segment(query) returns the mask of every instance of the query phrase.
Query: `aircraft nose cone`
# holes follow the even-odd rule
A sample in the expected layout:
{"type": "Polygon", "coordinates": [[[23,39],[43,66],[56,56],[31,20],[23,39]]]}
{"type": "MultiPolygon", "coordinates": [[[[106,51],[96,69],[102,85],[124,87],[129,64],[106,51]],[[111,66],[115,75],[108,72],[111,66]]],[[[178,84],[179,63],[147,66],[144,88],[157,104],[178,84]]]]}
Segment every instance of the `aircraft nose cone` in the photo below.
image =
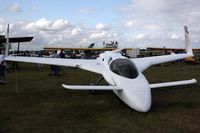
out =
{"type": "Polygon", "coordinates": [[[136,110],[138,110],[140,112],[148,112],[149,111],[151,106],[151,102],[146,100],[144,103],[144,101],[138,102],[136,104],[136,110]]]}
{"type": "Polygon", "coordinates": [[[130,79],[124,78],[117,76],[113,76],[117,85],[118,86],[124,90],[120,91],[114,91],[116,95],[120,97],[120,99],[126,103],[129,107],[137,111],[142,112],[146,112],[150,110],[151,104],[151,92],[148,81],[146,80],[144,76],[140,73],[138,77],[134,79],[130,79]]]}
{"type": "Polygon", "coordinates": [[[148,94],[147,92],[142,95],[136,95],[138,96],[136,101],[135,99],[136,110],[140,111],[141,112],[148,112],[150,110],[151,106],[151,96],[150,91],[148,94]]]}

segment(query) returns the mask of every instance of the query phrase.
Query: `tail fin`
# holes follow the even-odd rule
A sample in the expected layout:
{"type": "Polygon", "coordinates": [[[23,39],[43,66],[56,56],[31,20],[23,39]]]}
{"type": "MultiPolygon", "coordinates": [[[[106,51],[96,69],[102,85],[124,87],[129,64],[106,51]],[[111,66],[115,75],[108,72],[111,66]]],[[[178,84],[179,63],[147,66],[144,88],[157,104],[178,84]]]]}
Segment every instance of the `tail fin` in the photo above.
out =
{"type": "Polygon", "coordinates": [[[188,27],[186,26],[184,26],[185,36],[185,47],[187,54],[192,55],[193,57],[193,52],[191,46],[189,36],[188,27]]]}
{"type": "Polygon", "coordinates": [[[9,50],[9,44],[10,46],[9,39],[9,25],[8,23],[7,31],[6,35],[7,34],[6,40],[5,51],[5,56],[8,56],[9,50]]]}

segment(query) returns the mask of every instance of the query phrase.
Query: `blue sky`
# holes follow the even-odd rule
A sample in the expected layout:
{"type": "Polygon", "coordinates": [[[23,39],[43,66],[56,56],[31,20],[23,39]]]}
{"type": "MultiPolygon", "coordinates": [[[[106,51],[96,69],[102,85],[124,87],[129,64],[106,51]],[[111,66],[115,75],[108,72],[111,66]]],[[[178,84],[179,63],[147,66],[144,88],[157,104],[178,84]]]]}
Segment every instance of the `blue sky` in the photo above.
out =
{"type": "Polygon", "coordinates": [[[0,34],[4,34],[7,24],[10,23],[10,28],[11,36],[19,36],[32,35],[36,37],[27,48],[32,49],[40,49],[46,46],[77,47],[84,47],[92,43],[97,43],[96,47],[102,47],[102,41],[111,41],[115,40],[119,42],[120,47],[137,47],[141,48],[150,47],[183,47],[184,40],[183,29],[183,25],[188,25],[191,32],[191,40],[193,47],[199,48],[200,38],[200,1],[198,0],[141,0],[64,0],[60,1],[56,0],[1,0],[0,9],[0,34]]]}
{"type": "Polygon", "coordinates": [[[118,17],[119,14],[117,13],[119,9],[117,9],[129,2],[128,0],[101,0],[97,1],[91,0],[60,0],[21,0],[17,1],[13,0],[6,0],[1,2],[0,9],[1,9],[1,13],[0,15],[8,20],[8,21],[15,22],[16,20],[21,21],[31,21],[36,20],[42,18],[48,18],[49,20],[66,19],[72,21],[70,22],[76,23],[81,21],[90,24],[94,24],[101,21],[101,22],[112,23],[112,21],[117,21],[118,17]],[[20,5],[21,11],[18,13],[7,12],[9,11],[5,10],[14,3],[18,3],[20,5]],[[82,10],[88,10],[87,9],[92,11],[87,11],[92,13],[89,14],[85,13],[81,13],[82,10]]]}

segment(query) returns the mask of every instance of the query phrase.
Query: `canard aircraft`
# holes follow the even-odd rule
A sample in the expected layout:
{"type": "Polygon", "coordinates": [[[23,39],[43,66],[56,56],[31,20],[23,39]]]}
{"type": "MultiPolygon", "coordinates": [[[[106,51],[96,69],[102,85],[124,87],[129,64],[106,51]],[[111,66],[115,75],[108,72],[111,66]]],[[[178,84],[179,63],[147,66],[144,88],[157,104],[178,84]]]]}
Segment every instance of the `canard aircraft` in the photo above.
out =
{"type": "Polygon", "coordinates": [[[186,26],[184,27],[185,33],[185,47],[186,53],[178,54],[173,54],[160,56],[140,58],[129,59],[121,55],[120,53],[122,49],[118,49],[113,51],[108,51],[101,53],[97,59],[71,59],[49,58],[28,57],[8,56],[8,45],[9,43],[7,38],[7,41],[5,59],[7,61],[13,61],[33,63],[64,66],[75,67],[86,70],[96,73],[101,74],[105,80],[109,83],[109,86],[105,86],[95,85],[94,86],[88,85],[68,85],[62,84],[63,87],[67,89],[78,90],[111,90],[126,104],[131,108],[137,111],[142,112],[146,112],[150,110],[152,100],[151,95],[151,89],[156,88],[181,85],[197,83],[196,79],[178,81],[161,83],[149,84],[142,72],[148,68],[152,65],[154,65],[167,62],[181,59],[193,56],[193,52],[189,42],[189,33],[186,26]]]}

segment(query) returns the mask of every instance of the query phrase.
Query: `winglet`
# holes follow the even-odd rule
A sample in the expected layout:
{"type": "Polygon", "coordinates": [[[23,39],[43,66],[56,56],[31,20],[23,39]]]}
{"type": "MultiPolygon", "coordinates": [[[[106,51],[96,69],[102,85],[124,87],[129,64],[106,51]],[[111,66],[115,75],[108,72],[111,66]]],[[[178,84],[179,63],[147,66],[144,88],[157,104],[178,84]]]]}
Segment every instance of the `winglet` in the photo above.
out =
{"type": "Polygon", "coordinates": [[[188,27],[186,26],[184,26],[185,36],[185,47],[187,54],[191,55],[192,56],[193,56],[193,52],[191,46],[189,36],[188,27]]]}

